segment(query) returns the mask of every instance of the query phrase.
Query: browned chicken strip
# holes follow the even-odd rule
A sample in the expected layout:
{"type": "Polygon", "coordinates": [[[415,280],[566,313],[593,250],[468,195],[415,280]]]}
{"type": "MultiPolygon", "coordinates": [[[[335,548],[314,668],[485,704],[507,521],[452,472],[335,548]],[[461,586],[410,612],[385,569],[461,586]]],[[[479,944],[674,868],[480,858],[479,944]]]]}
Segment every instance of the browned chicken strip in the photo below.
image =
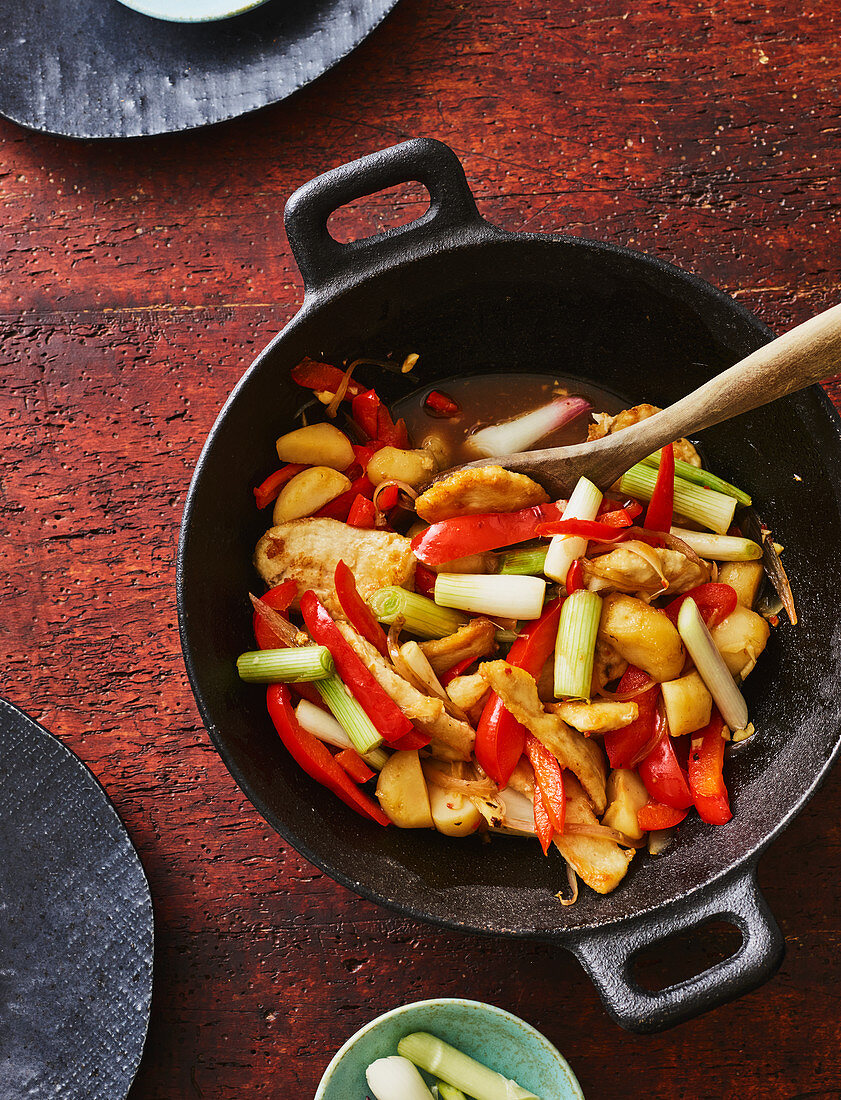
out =
{"type": "Polygon", "coordinates": [[[430,524],[449,518],[489,512],[511,512],[547,502],[549,497],[540,485],[525,475],[508,471],[497,465],[460,469],[431,485],[416,501],[416,513],[430,524]]]}
{"type": "Polygon", "coordinates": [[[478,618],[472,620],[454,633],[443,638],[422,642],[421,647],[437,675],[446,672],[454,666],[469,657],[477,658],[486,656],[496,648],[496,627],[490,620],[478,618]]]}

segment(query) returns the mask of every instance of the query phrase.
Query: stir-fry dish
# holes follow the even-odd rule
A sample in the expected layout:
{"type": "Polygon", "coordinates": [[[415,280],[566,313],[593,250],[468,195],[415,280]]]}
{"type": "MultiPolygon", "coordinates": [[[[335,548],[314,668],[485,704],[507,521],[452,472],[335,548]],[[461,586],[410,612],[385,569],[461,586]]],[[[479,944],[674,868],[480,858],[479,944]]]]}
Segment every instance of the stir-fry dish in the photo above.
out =
{"type": "Polygon", "coordinates": [[[414,447],[406,425],[348,370],[305,359],[291,375],[311,399],[297,428],[276,440],[280,467],[254,490],[257,508],[272,509],[272,522],[255,549],[254,563],[267,591],[251,596],[256,647],[237,661],[241,679],[267,686],[268,711],[283,743],[302,769],[368,821],[409,829],[434,829],[451,837],[503,833],[532,838],[564,857],[570,889],[558,897],[567,905],[577,897],[578,879],[601,894],[615,890],[641,847],[657,855],[689,812],[714,827],[732,818],[724,772],[727,745],[755,733],[740,686],[761,656],[782,606],[796,622],[791,592],[770,532],[758,521],[748,494],[705,470],[695,446],[683,439],[636,465],[604,493],[583,476],[564,500],[551,500],[536,481],[493,464],[493,457],[570,438],[601,437],[658,411],[643,404],[614,415],[594,410],[588,400],[556,387],[535,406],[499,424],[481,423],[451,395],[432,390],[417,405],[428,430],[414,447]],[[490,460],[484,467],[452,468],[477,456],[490,460]]]}

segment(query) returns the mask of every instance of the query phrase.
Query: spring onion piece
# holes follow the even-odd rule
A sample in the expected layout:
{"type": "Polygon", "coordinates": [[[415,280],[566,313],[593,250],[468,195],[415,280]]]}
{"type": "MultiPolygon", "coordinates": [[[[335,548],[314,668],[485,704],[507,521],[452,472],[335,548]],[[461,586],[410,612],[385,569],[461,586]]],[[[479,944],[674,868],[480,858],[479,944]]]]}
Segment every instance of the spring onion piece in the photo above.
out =
{"type": "Polygon", "coordinates": [[[307,646],[293,649],[268,649],[243,653],[237,660],[237,668],[241,679],[250,683],[292,683],[322,680],[336,673],[333,658],[325,646],[307,646]]]}
{"type": "Polygon", "coordinates": [[[590,700],[595,648],[603,600],[595,593],[581,589],[566,598],[561,610],[555,654],[554,679],[554,692],[556,697],[572,698],[590,700]]]}
{"type": "MultiPolygon", "coordinates": [[[[558,535],[552,538],[544,564],[544,573],[553,580],[564,584],[572,562],[586,553],[587,540],[577,536],[558,535]]],[[[603,494],[592,482],[582,476],[576,485],[564,510],[562,519],[594,520],[601,504],[603,494]]]]}
{"type": "Polygon", "coordinates": [[[748,726],[749,717],[746,703],[712,638],[693,599],[687,596],[680,609],[677,623],[678,631],[700,675],[718,707],[725,724],[736,734],[748,726]]]}
{"type": "MultiPolygon", "coordinates": [[[[742,490],[706,470],[676,458],[675,463],[675,474],[688,482],[705,487],[735,498],[740,505],[751,506],[752,498],[742,490]]],[[[659,467],[660,459],[660,450],[641,461],[645,466],[659,467]]]]}
{"type": "Polygon", "coordinates": [[[395,586],[390,586],[377,590],[367,601],[380,622],[391,625],[399,618],[403,620],[403,627],[407,632],[425,639],[437,639],[445,637],[453,633],[466,623],[467,618],[455,611],[440,607],[431,599],[395,586]]]}
{"type": "MultiPolygon", "coordinates": [[[[720,534],[725,534],[731,525],[737,502],[736,498],[695,484],[676,476],[674,491],[674,511],[720,534]]],[[[620,492],[641,500],[650,500],[656,483],[657,469],[638,463],[625,473],[620,480],[620,492]]]]}
{"type": "Polygon", "coordinates": [[[746,538],[695,531],[673,526],[670,533],[684,542],[702,558],[718,561],[743,561],[756,560],[762,557],[762,548],[758,543],[746,538]]]}
{"type": "Polygon", "coordinates": [[[547,581],[541,578],[530,576],[506,576],[496,575],[439,573],[436,578],[434,591],[436,604],[480,614],[527,620],[538,618],[542,611],[547,581]]]}
{"type": "Polygon", "coordinates": [[[382,745],[383,740],[368,716],[338,676],[334,675],[324,680],[316,681],[314,685],[325,703],[349,737],[353,748],[363,756],[382,745]]]}
{"type": "Polygon", "coordinates": [[[440,1100],[466,1100],[465,1094],[459,1089],[439,1079],[437,1083],[437,1087],[440,1100]]]}
{"type": "Polygon", "coordinates": [[[481,1064],[427,1032],[410,1033],[398,1042],[398,1054],[409,1059],[421,1068],[461,1090],[475,1100],[540,1100],[536,1095],[481,1064]]]}
{"type": "MultiPolygon", "coordinates": [[[[333,716],[307,700],[302,699],[294,710],[300,726],[325,743],[341,750],[354,747],[349,737],[333,716]]],[[[368,765],[376,771],[380,771],[390,756],[384,749],[378,748],[364,754],[363,758],[368,765]]]]}
{"type": "Polygon", "coordinates": [[[486,457],[497,457],[529,449],[540,439],[591,409],[590,403],[581,397],[561,397],[542,407],[508,421],[481,429],[466,440],[467,446],[477,454],[486,457]]]}
{"type": "Polygon", "coordinates": [[[432,1094],[424,1082],[417,1068],[409,1059],[399,1056],[389,1056],[377,1060],[369,1065],[366,1071],[367,1084],[374,1094],[376,1100],[433,1100],[432,1094]]]}
{"type": "Polygon", "coordinates": [[[548,550],[547,546],[518,549],[507,553],[501,558],[501,565],[498,571],[500,575],[538,575],[543,573],[548,550]]]}

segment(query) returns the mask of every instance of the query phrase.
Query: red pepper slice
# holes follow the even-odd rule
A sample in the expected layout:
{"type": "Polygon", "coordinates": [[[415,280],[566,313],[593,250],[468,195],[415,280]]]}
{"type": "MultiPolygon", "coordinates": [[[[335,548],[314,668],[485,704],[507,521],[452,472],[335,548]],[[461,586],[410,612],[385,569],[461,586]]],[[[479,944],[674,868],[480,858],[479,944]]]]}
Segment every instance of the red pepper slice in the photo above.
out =
{"type": "MultiPolygon", "coordinates": [[[[316,643],[327,647],[332,654],[338,672],[348,689],[352,693],[384,740],[390,745],[404,746],[407,738],[413,741],[419,740],[428,745],[429,738],[422,739],[406,716],[385,692],[359,658],[340,632],[324,606],[313,591],[309,590],[301,597],[300,606],[308,631],[316,643]]],[[[411,747],[421,747],[415,744],[411,747]]]]}
{"type": "Polygon", "coordinates": [[[350,747],[340,751],[335,755],[334,759],[355,782],[361,784],[366,782],[373,778],[375,773],[354,748],[350,747]]]}
{"type": "Polygon", "coordinates": [[[573,592],[581,590],[584,586],[582,560],[579,558],[573,561],[569,568],[565,582],[565,588],[568,595],[574,594],[573,592]]]}
{"type": "Polygon", "coordinates": [[[604,745],[612,768],[633,768],[650,753],[660,738],[666,734],[665,726],[658,724],[658,701],[660,693],[659,684],[652,682],[647,673],[634,666],[629,666],[618,685],[617,695],[633,691],[651,682],[650,690],[640,692],[633,700],[638,706],[638,717],[626,727],[606,733],[604,737],[604,745]]]}
{"type": "Polygon", "coordinates": [[[362,432],[366,434],[370,440],[376,440],[381,444],[403,449],[408,445],[408,434],[405,423],[401,418],[396,424],[374,390],[370,389],[357,394],[352,401],[352,417],[362,432]]]}
{"type": "Polygon", "coordinates": [[[639,765],[639,774],[652,800],[675,809],[685,809],[694,804],[686,776],[677,759],[671,737],[667,735],[662,737],[651,751],[639,765]]]}
{"type": "Polygon", "coordinates": [[[687,809],[680,810],[651,801],[638,811],[637,815],[639,828],[644,831],[661,830],[671,828],[683,821],[687,814],[687,809]]]}
{"type": "Polygon", "coordinates": [[[564,507],[558,503],[549,503],[509,513],[486,513],[443,520],[433,524],[414,538],[411,545],[416,557],[427,565],[439,565],[454,559],[500,548],[533,538],[539,525],[560,517],[564,507]]]}
{"type": "Polygon", "coordinates": [[[377,508],[382,512],[388,512],[396,506],[399,498],[399,490],[397,486],[392,484],[385,487],[377,496],[377,508]]]}
{"type": "Polygon", "coordinates": [[[421,594],[432,598],[434,594],[435,583],[437,575],[422,564],[416,566],[414,582],[416,591],[421,594]]]}
{"type": "Polygon", "coordinates": [[[401,449],[408,448],[408,432],[404,419],[394,422],[385,406],[381,404],[378,412],[377,427],[378,425],[377,437],[386,445],[401,449]]]}
{"type": "Polygon", "coordinates": [[[367,466],[374,454],[385,446],[384,442],[377,440],[373,440],[366,445],[353,445],[353,449],[357,464],[360,466],[363,473],[367,470],[367,466]]]}
{"type": "Polygon", "coordinates": [[[425,398],[424,405],[427,410],[435,415],[444,418],[452,418],[458,415],[461,411],[459,406],[452,398],[445,394],[438,391],[432,390],[425,398]]]}
{"type": "Polygon", "coordinates": [[[710,582],[700,585],[676,598],[662,609],[672,622],[676,625],[680,609],[684,601],[691,596],[696,603],[700,613],[707,626],[711,629],[732,613],[738,602],[737,593],[730,585],[710,582]]]}
{"type": "Polygon", "coordinates": [[[528,732],[525,739],[525,750],[534,771],[536,785],[539,789],[555,834],[563,834],[565,820],[566,798],[562,771],[556,757],[532,734],[528,732]]]}
{"type": "Polygon", "coordinates": [[[727,790],[722,775],[725,744],[722,734],[723,720],[719,712],[714,709],[709,726],[692,734],[689,757],[688,780],[695,805],[702,820],[711,824],[722,824],[732,818],[727,790]]]}
{"type": "Polygon", "coordinates": [[[315,515],[320,518],[330,518],[346,522],[351,508],[356,498],[360,495],[369,499],[373,497],[374,487],[364,473],[351,483],[350,488],[322,507],[315,515]]]}
{"type": "Polygon", "coordinates": [[[547,855],[554,836],[554,829],[546,800],[540,788],[536,786],[534,791],[533,808],[535,830],[544,854],[547,855]]]}
{"type": "Polygon", "coordinates": [[[350,508],[346,522],[351,526],[364,529],[374,529],[376,525],[376,519],[377,513],[372,501],[359,493],[350,508]]]}
{"type": "MultiPolygon", "coordinates": [[[[291,377],[298,385],[315,391],[337,393],[346,372],[328,364],[317,362],[307,357],[291,371],[291,377]]],[[[347,389],[345,399],[351,400],[364,391],[365,387],[351,377],[347,389]]]]}
{"type": "Polygon", "coordinates": [[[626,529],[605,522],[576,519],[560,520],[542,523],[537,528],[537,536],[548,537],[558,535],[569,535],[582,537],[586,539],[607,543],[626,540],[629,536],[626,529]]]}
{"type": "MultiPolygon", "coordinates": [[[[261,598],[261,602],[278,613],[285,613],[296,597],[297,593],[297,582],[291,578],[268,590],[261,598]]],[[[267,621],[255,610],[253,614],[253,631],[259,649],[285,648],[285,644],[278,636],[267,621]]]]}
{"type": "Polygon", "coordinates": [[[620,506],[618,501],[605,497],[602,501],[596,520],[618,526],[624,526],[626,517],[631,523],[643,513],[643,505],[636,500],[628,499],[620,506]]]}
{"type": "MultiPolygon", "coordinates": [[[[478,723],[474,750],[477,761],[501,788],[506,786],[524,750],[527,731],[504,706],[497,693],[491,693],[478,723]]],[[[554,649],[563,598],[558,598],[547,606],[542,616],[521,633],[511,646],[507,658],[508,663],[524,669],[536,678],[554,649]]]]}
{"type": "Polygon", "coordinates": [[[287,464],[272,474],[260,485],[253,489],[258,509],[262,509],[277,498],[283,485],[307,467],[300,464],[287,464]]]}
{"type": "Polygon", "coordinates": [[[464,673],[477,659],[475,656],[468,656],[454,665],[448,670],[438,674],[439,682],[445,687],[453,680],[464,673]]]}
{"type": "Polygon", "coordinates": [[[348,620],[357,632],[377,649],[384,658],[388,659],[388,648],[385,634],[373,612],[358,591],[353,573],[343,560],[338,561],[334,575],[334,583],[338,600],[348,620]]]}
{"type": "Polygon", "coordinates": [[[653,492],[644,520],[644,525],[647,529],[668,532],[671,528],[673,516],[675,473],[674,447],[672,443],[661,449],[658,472],[653,492]]]}
{"type": "Polygon", "coordinates": [[[289,687],[284,684],[273,684],[267,688],[267,703],[269,714],[284,745],[302,769],[319,783],[331,790],[350,807],[362,815],[384,826],[389,825],[389,820],[376,803],[359,789],[335,760],[324,744],[300,726],[292,708],[289,687]]]}

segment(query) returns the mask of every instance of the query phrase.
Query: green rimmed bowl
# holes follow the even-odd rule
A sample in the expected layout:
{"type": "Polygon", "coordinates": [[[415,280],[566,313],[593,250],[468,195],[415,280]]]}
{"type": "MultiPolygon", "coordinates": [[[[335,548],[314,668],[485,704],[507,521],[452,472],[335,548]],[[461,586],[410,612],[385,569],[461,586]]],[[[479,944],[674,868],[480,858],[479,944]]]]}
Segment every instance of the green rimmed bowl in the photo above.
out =
{"type": "Polygon", "coordinates": [[[367,1067],[378,1058],[396,1054],[399,1040],[412,1032],[427,1031],[533,1092],[543,1100],[584,1100],[580,1086],[568,1063],[556,1048],[537,1030],[515,1015],[489,1004],[457,998],[439,998],[410,1003],[387,1012],[368,1023],[347,1040],[329,1063],[313,1100],[363,1100],[369,1093],[365,1075],[367,1067]]]}

